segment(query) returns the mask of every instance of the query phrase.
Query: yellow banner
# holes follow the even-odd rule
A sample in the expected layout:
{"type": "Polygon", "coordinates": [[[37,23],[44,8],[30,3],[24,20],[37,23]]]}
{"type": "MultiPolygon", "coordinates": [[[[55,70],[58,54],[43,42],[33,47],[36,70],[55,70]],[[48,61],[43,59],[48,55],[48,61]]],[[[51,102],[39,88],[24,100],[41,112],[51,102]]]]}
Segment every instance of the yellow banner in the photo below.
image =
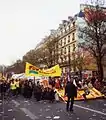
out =
{"type": "Polygon", "coordinates": [[[43,70],[42,70],[39,68],[35,66],[34,66],[31,64],[27,62],[26,61],[26,65],[25,72],[26,76],[51,76],[52,77],[61,76],[61,67],[60,69],[59,65],[55,65],[55,66],[49,69],[43,70]]]}

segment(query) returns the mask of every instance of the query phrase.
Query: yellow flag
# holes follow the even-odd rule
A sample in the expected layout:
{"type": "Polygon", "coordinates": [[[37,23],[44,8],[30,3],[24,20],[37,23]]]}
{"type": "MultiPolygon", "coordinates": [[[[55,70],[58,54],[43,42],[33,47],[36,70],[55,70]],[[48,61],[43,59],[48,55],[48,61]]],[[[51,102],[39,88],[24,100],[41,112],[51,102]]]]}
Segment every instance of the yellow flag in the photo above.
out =
{"type": "Polygon", "coordinates": [[[49,69],[43,70],[42,70],[39,68],[35,66],[34,66],[31,64],[27,62],[26,61],[26,65],[25,72],[26,76],[50,76],[54,77],[57,76],[61,76],[61,67],[60,69],[59,65],[55,65],[55,66],[49,69]]]}

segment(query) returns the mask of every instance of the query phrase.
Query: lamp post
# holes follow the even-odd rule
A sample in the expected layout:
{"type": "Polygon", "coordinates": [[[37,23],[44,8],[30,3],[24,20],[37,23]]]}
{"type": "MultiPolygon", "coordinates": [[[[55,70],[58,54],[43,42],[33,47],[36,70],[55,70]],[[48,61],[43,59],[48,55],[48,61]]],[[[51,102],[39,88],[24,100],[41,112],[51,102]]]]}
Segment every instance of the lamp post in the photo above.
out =
{"type": "Polygon", "coordinates": [[[4,77],[5,66],[3,64],[2,67],[2,77],[4,77]]]}
{"type": "Polygon", "coordinates": [[[70,52],[69,50],[68,57],[68,62],[69,66],[68,64],[69,67],[68,68],[70,73],[71,69],[71,61],[70,56],[71,58],[70,53],[70,52]]]}

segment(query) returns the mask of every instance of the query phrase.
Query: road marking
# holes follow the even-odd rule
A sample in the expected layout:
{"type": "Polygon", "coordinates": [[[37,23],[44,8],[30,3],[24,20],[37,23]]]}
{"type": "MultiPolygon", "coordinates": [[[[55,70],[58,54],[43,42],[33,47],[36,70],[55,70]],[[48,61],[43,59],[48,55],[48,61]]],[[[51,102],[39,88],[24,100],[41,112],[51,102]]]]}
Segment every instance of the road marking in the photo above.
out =
{"type": "MultiPolygon", "coordinates": [[[[31,113],[28,109],[24,108],[20,108],[21,110],[33,120],[38,119],[38,117],[31,113]]],[[[17,108],[20,104],[20,103],[14,100],[11,101],[16,105],[17,108]]]]}
{"type": "Polygon", "coordinates": [[[17,107],[21,104],[17,102],[18,101],[13,100],[12,101],[16,106],[17,107]]]}
{"type": "Polygon", "coordinates": [[[30,119],[34,120],[39,118],[36,116],[27,109],[25,108],[20,108],[24,113],[30,117],[30,119]]]}
{"type": "Polygon", "coordinates": [[[74,104],[74,106],[80,108],[93,112],[103,115],[106,115],[106,113],[99,111],[89,108],[78,105],[74,104]]]}

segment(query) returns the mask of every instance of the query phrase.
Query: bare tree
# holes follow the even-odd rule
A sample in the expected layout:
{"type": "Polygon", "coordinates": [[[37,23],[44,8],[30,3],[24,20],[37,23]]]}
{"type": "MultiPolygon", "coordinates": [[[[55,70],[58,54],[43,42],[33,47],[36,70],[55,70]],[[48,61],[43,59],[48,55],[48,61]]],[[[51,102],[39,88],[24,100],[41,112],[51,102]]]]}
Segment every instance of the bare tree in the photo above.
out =
{"type": "Polygon", "coordinates": [[[48,65],[48,67],[52,67],[53,65],[58,63],[58,59],[59,55],[58,50],[58,41],[57,43],[58,40],[59,39],[53,36],[49,36],[46,41],[45,44],[45,46],[46,58],[48,65]]]}
{"type": "Polygon", "coordinates": [[[58,62],[58,44],[57,40],[59,40],[55,37],[53,36],[49,36],[47,37],[46,37],[44,42],[38,47],[32,50],[31,50],[28,52],[23,56],[23,60],[24,62],[28,62],[39,67],[40,67],[42,63],[44,66],[51,67],[56,63],[58,62]]]}
{"type": "Polygon", "coordinates": [[[23,56],[23,60],[24,62],[28,62],[35,65],[36,61],[35,63],[36,57],[35,50],[33,50],[35,49],[31,50],[28,52],[23,56]]]}
{"type": "Polygon", "coordinates": [[[105,54],[104,48],[104,44],[106,44],[106,15],[104,11],[105,9],[106,11],[106,9],[100,6],[98,0],[97,0],[97,4],[94,6],[90,5],[92,6],[87,6],[86,11],[85,9],[85,14],[84,18],[86,22],[86,26],[82,27],[80,27],[80,30],[79,28],[81,34],[80,34],[81,36],[80,37],[84,39],[84,42],[79,45],[83,47],[83,48],[87,50],[95,57],[98,69],[98,76],[100,81],[102,81],[103,77],[103,69],[102,60],[105,54]]]}
{"type": "Polygon", "coordinates": [[[82,77],[82,71],[85,70],[91,69],[89,66],[93,65],[91,66],[96,65],[94,63],[95,61],[93,57],[92,58],[92,54],[91,56],[89,52],[84,50],[85,49],[80,49],[80,48],[71,54],[73,55],[72,59],[73,58],[71,61],[72,66],[71,64],[72,67],[74,72],[78,71],[81,79],[82,77]],[[92,61],[92,65],[91,63],[92,61]]]}
{"type": "Polygon", "coordinates": [[[21,60],[16,60],[16,62],[15,62],[11,65],[6,67],[6,73],[12,73],[10,72],[19,73],[23,73],[25,70],[25,63],[21,60]]]}

